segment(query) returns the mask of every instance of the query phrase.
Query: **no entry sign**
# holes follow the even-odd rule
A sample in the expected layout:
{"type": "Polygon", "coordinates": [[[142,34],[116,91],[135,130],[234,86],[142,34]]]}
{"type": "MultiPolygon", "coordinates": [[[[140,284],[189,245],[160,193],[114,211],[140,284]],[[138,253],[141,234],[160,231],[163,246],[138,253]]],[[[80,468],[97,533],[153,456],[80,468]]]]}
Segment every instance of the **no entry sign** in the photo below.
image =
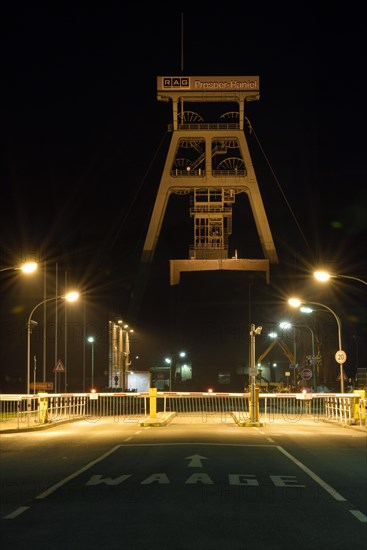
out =
{"type": "Polygon", "coordinates": [[[304,380],[308,380],[312,378],[312,371],[310,369],[306,368],[302,370],[301,375],[304,380]]]}

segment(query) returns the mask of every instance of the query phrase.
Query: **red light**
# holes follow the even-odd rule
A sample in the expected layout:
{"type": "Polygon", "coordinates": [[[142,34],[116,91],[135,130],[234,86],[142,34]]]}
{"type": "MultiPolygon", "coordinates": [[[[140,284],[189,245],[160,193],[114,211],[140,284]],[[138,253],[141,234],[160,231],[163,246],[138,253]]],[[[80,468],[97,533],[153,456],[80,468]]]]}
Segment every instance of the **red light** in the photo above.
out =
{"type": "Polygon", "coordinates": [[[97,389],[93,388],[89,391],[92,393],[96,393],[96,390],[97,389]]]}
{"type": "Polygon", "coordinates": [[[212,393],[213,391],[213,389],[212,388],[208,388],[208,393],[212,393]]]}

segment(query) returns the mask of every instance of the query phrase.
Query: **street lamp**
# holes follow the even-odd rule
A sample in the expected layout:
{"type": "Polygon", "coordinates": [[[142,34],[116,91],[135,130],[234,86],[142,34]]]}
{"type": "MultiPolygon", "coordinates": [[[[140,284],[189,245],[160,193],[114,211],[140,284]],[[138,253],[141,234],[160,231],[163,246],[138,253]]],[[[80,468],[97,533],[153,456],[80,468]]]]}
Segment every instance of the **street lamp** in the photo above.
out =
{"type": "Polygon", "coordinates": [[[91,336],[89,337],[88,338],[88,342],[91,343],[91,388],[93,391],[94,387],[94,346],[95,338],[91,336]]]}
{"type": "Polygon", "coordinates": [[[73,291],[65,295],[58,296],[46,299],[37,304],[32,310],[28,318],[27,325],[27,394],[31,393],[30,392],[30,355],[32,326],[34,323],[32,320],[32,316],[35,311],[42,305],[48,302],[57,300],[61,299],[65,299],[70,302],[76,301],[79,297],[79,292],[73,291]]]}
{"type": "Polygon", "coordinates": [[[279,326],[284,330],[284,329],[293,328],[293,349],[294,363],[293,368],[294,366],[294,371],[293,382],[295,390],[296,392],[297,382],[296,373],[297,363],[296,356],[297,356],[296,335],[296,329],[294,324],[293,326],[290,322],[286,321],[285,322],[281,322],[279,326]]]}
{"type": "Polygon", "coordinates": [[[320,282],[327,282],[332,278],[341,278],[353,280],[360,282],[365,285],[367,285],[367,281],[364,280],[360,278],[354,276],[335,274],[330,274],[329,272],[320,270],[314,272],[314,278],[320,282]]]}
{"type": "Polygon", "coordinates": [[[256,382],[257,370],[255,364],[255,340],[256,336],[260,335],[262,331],[262,326],[255,327],[255,324],[251,324],[250,331],[250,365],[249,374],[251,378],[251,416],[250,421],[252,425],[257,425],[259,421],[258,412],[258,406],[256,392],[256,382]]]}
{"type": "Polygon", "coordinates": [[[186,352],[182,351],[169,357],[166,357],[165,360],[166,363],[169,364],[169,391],[173,390],[172,389],[172,372],[173,358],[177,357],[181,357],[182,358],[186,357],[186,352]]]}
{"type": "Polygon", "coordinates": [[[293,307],[299,307],[303,304],[307,303],[315,305],[320,306],[328,310],[334,317],[337,323],[338,331],[338,344],[339,348],[335,358],[340,365],[340,385],[341,393],[344,393],[344,379],[343,364],[346,358],[346,354],[342,349],[341,324],[340,318],[338,316],[330,307],[324,304],[316,302],[308,301],[303,301],[297,298],[289,298],[288,303],[293,307]]]}
{"type": "Polygon", "coordinates": [[[2,272],[10,270],[20,270],[24,272],[22,273],[29,274],[33,273],[36,269],[37,269],[38,265],[36,262],[26,262],[18,266],[15,266],[0,268],[0,272],[2,272]]]}

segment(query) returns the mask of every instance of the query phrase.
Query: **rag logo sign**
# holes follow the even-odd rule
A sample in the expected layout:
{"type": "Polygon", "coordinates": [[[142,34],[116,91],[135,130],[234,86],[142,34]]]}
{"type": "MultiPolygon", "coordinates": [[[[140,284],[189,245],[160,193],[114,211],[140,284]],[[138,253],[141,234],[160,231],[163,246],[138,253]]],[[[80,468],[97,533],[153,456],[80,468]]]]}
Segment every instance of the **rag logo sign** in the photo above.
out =
{"type": "Polygon", "coordinates": [[[190,86],[190,79],[187,77],[165,77],[163,81],[163,87],[166,88],[189,88],[190,86]]]}

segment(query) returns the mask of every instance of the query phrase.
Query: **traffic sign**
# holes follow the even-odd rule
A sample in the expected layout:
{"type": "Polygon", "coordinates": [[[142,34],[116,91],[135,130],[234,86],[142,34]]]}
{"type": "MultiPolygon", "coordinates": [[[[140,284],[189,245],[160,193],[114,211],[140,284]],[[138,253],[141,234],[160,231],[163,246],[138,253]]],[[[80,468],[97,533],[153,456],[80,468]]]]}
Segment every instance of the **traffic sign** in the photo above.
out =
{"type": "Polygon", "coordinates": [[[313,374],[311,369],[305,368],[304,368],[301,373],[302,378],[305,380],[309,380],[311,379],[313,374]]]}
{"type": "Polygon", "coordinates": [[[337,363],[342,364],[344,364],[347,358],[347,357],[346,353],[342,350],[338,350],[335,355],[335,359],[337,363]]]}
{"type": "Polygon", "coordinates": [[[53,390],[53,382],[39,382],[33,383],[34,382],[30,383],[30,389],[35,390],[53,390]]]}
{"type": "Polygon", "coordinates": [[[54,369],[53,368],[53,372],[65,372],[65,368],[61,360],[59,359],[54,369]]]}

